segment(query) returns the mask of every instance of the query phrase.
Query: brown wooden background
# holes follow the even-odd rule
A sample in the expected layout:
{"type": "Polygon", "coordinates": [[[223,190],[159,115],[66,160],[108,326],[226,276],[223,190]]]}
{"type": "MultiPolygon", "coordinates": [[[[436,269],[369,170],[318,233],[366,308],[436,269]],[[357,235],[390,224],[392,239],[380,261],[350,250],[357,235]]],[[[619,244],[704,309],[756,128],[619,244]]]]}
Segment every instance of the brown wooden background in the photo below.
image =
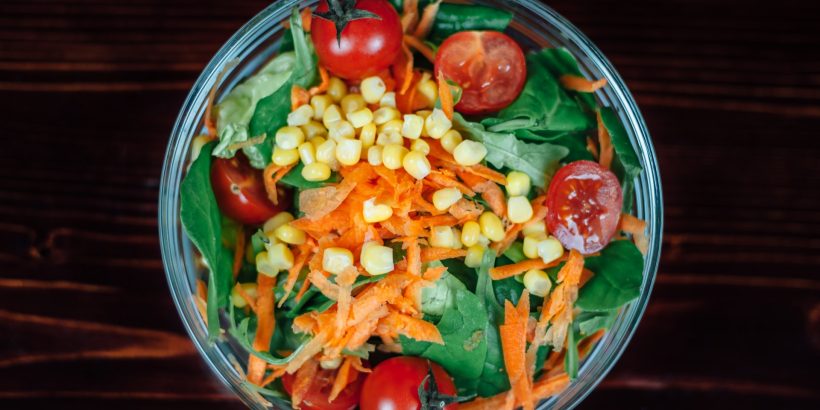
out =
{"type": "MultiPolygon", "coordinates": [[[[160,167],[169,131],[190,85],[219,46],[245,21],[265,6],[267,1],[137,0],[3,0],[0,4],[0,408],[237,409],[242,406],[216,383],[185,336],[169,296],[160,259],[156,217],[160,167]]],[[[820,2],[791,0],[773,2],[688,0],[664,1],[585,1],[555,0],[550,3],[587,33],[611,59],[636,95],[654,138],[662,171],[666,203],[666,228],[662,266],[651,304],[631,346],[617,367],[580,408],[820,408],[820,85],[820,2]]]]}

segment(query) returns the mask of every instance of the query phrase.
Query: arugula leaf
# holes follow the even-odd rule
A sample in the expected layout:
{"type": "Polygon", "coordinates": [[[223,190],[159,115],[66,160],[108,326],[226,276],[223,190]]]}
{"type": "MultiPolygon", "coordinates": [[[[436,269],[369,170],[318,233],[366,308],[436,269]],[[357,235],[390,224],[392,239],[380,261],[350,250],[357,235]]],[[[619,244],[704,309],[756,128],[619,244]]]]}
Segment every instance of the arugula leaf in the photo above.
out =
{"type": "Polygon", "coordinates": [[[612,166],[612,170],[619,178],[622,184],[624,202],[622,211],[630,214],[634,200],[634,180],[642,171],[642,167],[629,139],[626,130],[615,112],[610,107],[601,107],[600,112],[602,122],[610,135],[615,154],[612,166]]]}
{"type": "Polygon", "coordinates": [[[485,324],[485,334],[487,346],[487,355],[483,365],[483,370],[476,388],[479,395],[486,397],[508,390],[510,387],[504,366],[503,354],[498,327],[503,322],[503,309],[496,299],[492,280],[489,274],[489,269],[495,266],[495,253],[491,250],[485,250],[478,273],[478,279],[475,293],[480,299],[483,307],[487,314],[487,320],[485,324]]]}
{"type": "Polygon", "coordinates": [[[215,143],[212,142],[204,146],[180,185],[180,217],[182,225],[188,237],[201,253],[209,269],[208,296],[206,312],[208,325],[209,341],[213,342],[219,334],[220,327],[219,316],[219,308],[227,305],[232,279],[232,259],[231,252],[221,244],[222,219],[211,184],[210,176],[211,156],[215,143]]]}
{"type": "Polygon", "coordinates": [[[534,185],[542,188],[546,187],[548,180],[555,172],[559,165],[559,161],[567,155],[569,151],[567,148],[547,143],[535,144],[527,143],[518,139],[513,133],[497,133],[486,131],[483,125],[465,120],[460,114],[456,113],[453,119],[457,129],[469,137],[482,143],[487,149],[486,160],[497,169],[505,167],[523,172],[529,175],[534,185]]]}
{"type": "Polygon", "coordinates": [[[628,240],[620,240],[612,242],[602,250],[600,256],[587,258],[584,266],[594,273],[591,279],[580,289],[576,306],[584,310],[600,312],[614,309],[636,298],[640,295],[644,262],[643,256],[633,243],[628,240]]]}

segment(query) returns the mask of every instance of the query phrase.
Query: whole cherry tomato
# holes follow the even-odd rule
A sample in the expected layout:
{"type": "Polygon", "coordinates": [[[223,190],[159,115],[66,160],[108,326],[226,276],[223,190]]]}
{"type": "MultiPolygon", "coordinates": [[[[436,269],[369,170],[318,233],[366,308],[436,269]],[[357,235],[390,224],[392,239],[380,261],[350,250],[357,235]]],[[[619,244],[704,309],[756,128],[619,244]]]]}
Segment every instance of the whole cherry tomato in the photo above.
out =
{"type": "MultiPolygon", "coordinates": [[[[456,396],[456,388],[451,378],[442,367],[423,358],[406,356],[392,357],[377,365],[365,380],[361,395],[360,404],[360,410],[379,410],[383,409],[402,410],[418,410],[421,404],[419,398],[419,387],[425,380],[431,365],[438,392],[449,396],[456,396]]],[[[458,408],[457,402],[446,406],[446,410],[454,410],[458,408]]],[[[424,383],[429,387],[429,380],[424,383]]]]}

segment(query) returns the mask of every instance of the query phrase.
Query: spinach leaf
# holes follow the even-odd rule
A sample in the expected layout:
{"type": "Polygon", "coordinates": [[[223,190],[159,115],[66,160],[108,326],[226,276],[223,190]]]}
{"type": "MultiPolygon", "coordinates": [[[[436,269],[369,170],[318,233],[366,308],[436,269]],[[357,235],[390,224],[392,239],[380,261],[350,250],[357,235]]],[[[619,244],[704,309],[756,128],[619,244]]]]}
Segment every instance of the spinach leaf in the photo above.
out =
{"type": "MultiPolygon", "coordinates": [[[[564,48],[549,48],[541,51],[540,55],[542,64],[558,79],[563,75],[569,74],[584,77],[574,56],[569,51],[564,48]]],[[[575,96],[589,111],[594,111],[597,107],[593,93],[584,93],[565,90],[569,94],[575,96]]]]}
{"type": "Polygon", "coordinates": [[[579,295],[576,306],[584,310],[600,312],[614,309],[638,297],[641,289],[644,261],[643,256],[630,240],[620,240],[612,242],[602,250],[600,256],[587,258],[584,266],[595,274],[579,291],[579,295]]]}
{"type": "Polygon", "coordinates": [[[567,333],[567,351],[565,357],[565,368],[568,375],[571,380],[576,380],[579,368],[579,353],[577,344],[579,340],[576,330],[576,323],[574,322],[570,325],[570,329],[567,333]]]}
{"type": "Polygon", "coordinates": [[[264,135],[270,136],[265,141],[255,146],[262,154],[261,162],[250,161],[255,168],[264,168],[270,161],[274,143],[273,136],[277,130],[286,124],[287,115],[290,111],[291,100],[290,96],[292,87],[297,85],[303,88],[307,88],[315,83],[317,75],[317,59],[312,44],[307,37],[301,25],[301,20],[298,10],[294,8],[290,18],[290,23],[295,52],[295,62],[289,78],[272,94],[261,99],[257,104],[250,122],[250,134],[255,136],[264,135]]]}
{"type": "MultiPolygon", "coordinates": [[[[504,31],[511,21],[513,16],[510,12],[496,8],[473,4],[441,3],[435,17],[428,39],[435,43],[440,43],[451,35],[461,31],[481,30],[504,31]]],[[[389,0],[400,14],[403,8],[404,0],[389,0]]],[[[417,7],[420,12],[433,1],[429,0],[420,0],[417,7]]]]}
{"type": "MultiPolygon", "coordinates": [[[[586,133],[582,132],[558,131],[534,131],[525,128],[517,129],[511,131],[515,136],[521,140],[528,142],[542,143],[544,142],[565,147],[569,150],[568,155],[562,159],[562,162],[567,163],[579,160],[596,160],[587,149],[586,141],[587,137],[586,133]]],[[[480,122],[490,131],[493,132],[497,131],[495,125],[503,123],[503,120],[495,118],[486,118],[480,122]]]]}
{"type": "Polygon", "coordinates": [[[486,312],[487,318],[485,325],[485,335],[487,346],[487,354],[483,366],[483,370],[476,387],[477,393],[483,397],[487,397],[508,390],[510,386],[504,367],[503,355],[498,327],[503,322],[503,307],[497,302],[493,286],[493,281],[489,275],[489,269],[495,266],[495,253],[491,250],[485,250],[479,270],[475,294],[479,297],[482,307],[486,312]]]}
{"type": "Polygon", "coordinates": [[[487,148],[487,154],[485,158],[492,166],[498,169],[505,167],[526,173],[532,180],[533,185],[543,188],[547,186],[548,178],[552,176],[559,166],[559,161],[567,155],[569,151],[567,148],[547,143],[535,144],[527,143],[518,139],[513,133],[497,133],[486,131],[483,125],[465,120],[460,114],[456,113],[453,120],[456,128],[470,138],[480,142],[487,148]]]}
{"type": "Polygon", "coordinates": [[[595,312],[585,311],[580,313],[574,320],[578,325],[578,329],[580,337],[581,338],[589,336],[601,329],[609,329],[614,323],[617,318],[619,311],[618,309],[595,312]]]}
{"type": "Polygon", "coordinates": [[[639,160],[633,148],[623,125],[615,112],[610,107],[601,107],[600,112],[602,122],[610,135],[615,154],[612,166],[612,170],[619,178],[622,184],[624,202],[622,211],[630,214],[634,199],[634,179],[643,171],[639,160]]]}
{"type": "Polygon", "coordinates": [[[511,260],[512,263],[517,263],[526,259],[528,259],[523,251],[523,242],[517,241],[511,244],[503,254],[506,257],[511,260]]]}
{"type": "Polygon", "coordinates": [[[304,168],[304,164],[300,160],[297,165],[281,178],[279,182],[283,184],[300,190],[324,187],[328,183],[338,182],[338,174],[333,173],[329,179],[324,181],[307,181],[302,175],[302,169],[304,168]]]}
{"type": "Polygon", "coordinates": [[[207,306],[206,310],[209,338],[212,343],[219,334],[220,326],[218,309],[227,305],[231,286],[232,274],[232,256],[230,251],[221,244],[222,220],[212,187],[210,178],[211,154],[216,144],[212,142],[204,146],[180,185],[180,217],[182,225],[188,237],[201,253],[209,269],[207,306]]]}
{"type": "Polygon", "coordinates": [[[454,276],[446,272],[436,281],[433,286],[429,286],[422,289],[421,300],[422,313],[437,317],[443,316],[447,310],[454,308],[456,303],[456,294],[458,290],[466,290],[466,286],[454,276]]]}
{"type": "Polygon", "coordinates": [[[417,341],[400,335],[400,340],[403,354],[423,357],[433,360],[445,368],[449,374],[455,377],[469,379],[478,378],[482,373],[487,352],[487,342],[484,336],[484,332],[488,320],[479,297],[464,289],[455,289],[455,306],[446,310],[440,321],[436,325],[444,341],[444,345],[417,341]]]}
{"type": "Polygon", "coordinates": [[[476,287],[477,279],[476,270],[473,268],[467,267],[462,260],[455,258],[451,259],[446,259],[441,261],[444,266],[448,268],[448,273],[456,278],[463,283],[464,283],[468,290],[474,290],[476,287]]]}
{"type": "MultiPolygon", "coordinates": [[[[525,288],[523,284],[514,278],[505,278],[505,279],[494,281],[493,285],[496,298],[499,304],[503,304],[505,300],[510,300],[514,305],[518,304],[521,294],[525,288]]],[[[543,305],[543,298],[530,294],[530,306],[534,307],[543,305]]]]}

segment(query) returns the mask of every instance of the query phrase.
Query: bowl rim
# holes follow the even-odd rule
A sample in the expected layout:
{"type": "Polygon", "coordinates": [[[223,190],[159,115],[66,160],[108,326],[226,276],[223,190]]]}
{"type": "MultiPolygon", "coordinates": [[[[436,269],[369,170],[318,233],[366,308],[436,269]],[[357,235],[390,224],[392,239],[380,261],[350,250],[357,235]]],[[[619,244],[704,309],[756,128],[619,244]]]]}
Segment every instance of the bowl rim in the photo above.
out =
{"type": "MultiPolygon", "coordinates": [[[[270,38],[265,35],[271,24],[277,24],[288,17],[292,7],[302,5],[300,0],[284,0],[270,4],[247,22],[221,47],[205,67],[193,85],[182,106],[171,133],[164,158],[160,186],[158,213],[158,226],[163,264],[171,295],[185,329],[199,353],[217,378],[248,406],[262,408],[266,400],[238,378],[236,359],[215,345],[209,344],[203,320],[194,307],[190,279],[186,274],[192,267],[189,262],[193,259],[190,246],[182,246],[187,240],[179,225],[179,188],[191,138],[199,133],[196,119],[201,117],[211,88],[218,83],[220,71],[233,60],[233,56],[238,50],[256,47],[270,38]]],[[[538,20],[556,30],[593,62],[601,77],[606,78],[609,86],[605,88],[619,109],[617,113],[628,132],[632,143],[644,169],[636,186],[636,212],[648,222],[649,248],[644,260],[643,282],[639,298],[631,302],[621,311],[618,323],[604,336],[611,341],[606,347],[601,340],[582,364],[578,378],[560,395],[540,403],[538,408],[573,408],[586,398],[605,377],[617,362],[629,343],[644,312],[652,291],[660,260],[663,224],[663,207],[661,183],[656,154],[646,125],[634,99],[620,76],[606,57],[583,33],[549,6],[534,0],[516,0],[503,2],[519,5],[536,16],[538,20]]],[[[308,6],[317,1],[310,0],[308,6]]]]}

